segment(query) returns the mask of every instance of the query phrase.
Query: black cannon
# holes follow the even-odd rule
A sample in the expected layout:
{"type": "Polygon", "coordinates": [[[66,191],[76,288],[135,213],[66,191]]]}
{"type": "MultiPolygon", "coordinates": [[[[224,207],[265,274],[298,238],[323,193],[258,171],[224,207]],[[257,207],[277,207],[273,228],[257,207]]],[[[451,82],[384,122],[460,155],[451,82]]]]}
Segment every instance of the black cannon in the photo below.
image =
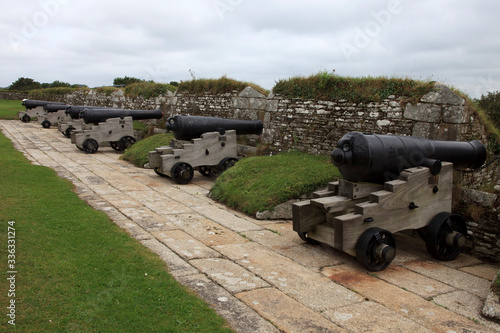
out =
{"type": "Polygon", "coordinates": [[[331,157],[332,163],[338,167],[344,179],[355,182],[360,181],[385,181],[395,179],[399,176],[400,172],[407,168],[422,166],[428,167],[433,175],[438,174],[441,169],[441,161],[452,162],[455,167],[476,169],[485,163],[487,153],[484,145],[478,141],[462,142],[432,140],[416,137],[385,135],[365,134],[357,132],[350,132],[342,137],[338,142],[337,148],[333,150],[331,157]]]}
{"type": "Polygon", "coordinates": [[[154,169],[158,175],[170,177],[178,183],[183,184],[189,183],[193,177],[195,169],[205,176],[215,176],[233,166],[238,160],[236,136],[240,134],[250,134],[261,135],[264,126],[260,120],[240,120],[178,115],[167,119],[167,129],[173,132],[176,139],[171,141],[170,145],[157,148],[149,153],[149,167],[154,169]]]}
{"type": "Polygon", "coordinates": [[[22,105],[25,106],[26,109],[32,109],[38,107],[44,107],[48,104],[64,104],[62,105],[66,104],[61,102],[56,102],[37,100],[33,100],[25,99],[22,101],[22,105]]]}
{"type": "Polygon", "coordinates": [[[65,113],[72,119],[80,119],[80,114],[83,110],[88,109],[95,109],[99,110],[114,109],[109,107],[87,106],[77,105],[76,105],[72,105],[67,107],[65,113]]]}
{"type": "Polygon", "coordinates": [[[85,109],[100,109],[98,110],[111,109],[108,107],[84,106],[78,105],[71,105],[66,107],[65,115],[70,118],[66,121],[58,124],[58,128],[61,133],[68,138],[71,137],[71,132],[77,130],[81,130],[88,129],[91,127],[86,125],[82,119],[80,119],[80,113],[85,109]]]}
{"type": "Polygon", "coordinates": [[[48,113],[51,113],[63,110],[64,112],[68,106],[68,105],[56,103],[49,103],[45,105],[44,108],[48,113]]]}
{"type": "Polygon", "coordinates": [[[45,108],[47,105],[52,104],[64,105],[64,103],[37,100],[33,100],[23,99],[22,104],[27,110],[17,112],[17,114],[20,120],[24,122],[30,122],[32,118],[38,117],[36,118],[42,117],[47,115],[47,111],[45,108]]]}
{"type": "Polygon", "coordinates": [[[392,261],[396,254],[396,245],[392,233],[404,230],[417,230],[424,241],[428,252],[437,260],[453,260],[460,254],[466,242],[467,226],[462,216],[451,213],[452,203],[453,167],[470,168],[478,168],[486,161],[486,149],[479,141],[461,142],[450,142],[411,137],[366,134],[351,132],[340,139],[331,156],[332,162],[338,167],[344,179],[329,184],[327,189],[313,193],[313,199],[293,204],[293,228],[304,241],[312,243],[319,242],[328,244],[337,249],[356,256],[358,262],[370,271],[379,271],[385,269],[392,261]]]}
{"type": "Polygon", "coordinates": [[[167,130],[172,132],[177,140],[190,140],[194,138],[199,138],[203,133],[210,132],[218,132],[223,135],[226,130],[235,130],[237,135],[250,134],[261,135],[263,128],[263,123],[259,120],[243,120],[229,119],[195,116],[189,116],[177,115],[168,119],[166,125],[167,130]]]}
{"type": "Polygon", "coordinates": [[[117,109],[112,108],[104,109],[91,108],[87,108],[80,112],[79,117],[84,120],[85,123],[97,123],[105,121],[108,119],[115,118],[132,117],[133,120],[156,119],[161,119],[163,115],[162,111],[160,109],[154,110],[139,110],[117,109]]]}

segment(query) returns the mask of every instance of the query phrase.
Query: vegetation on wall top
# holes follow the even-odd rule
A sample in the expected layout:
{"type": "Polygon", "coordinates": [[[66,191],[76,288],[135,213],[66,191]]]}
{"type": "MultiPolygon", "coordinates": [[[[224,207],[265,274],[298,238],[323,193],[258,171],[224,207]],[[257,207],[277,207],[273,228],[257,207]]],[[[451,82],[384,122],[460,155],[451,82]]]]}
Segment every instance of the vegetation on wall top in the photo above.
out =
{"type": "Polygon", "coordinates": [[[169,84],[160,83],[156,83],[152,81],[144,81],[142,82],[138,82],[130,84],[125,87],[125,96],[136,97],[140,96],[146,99],[153,97],[157,97],[160,95],[165,95],[169,91],[174,92],[178,88],[169,84]]]}
{"type": "Polygon", "coordinates": [[[61,87],[58,87],[54,88],[45,88],[33,90],[32,89],[29,93],[29,98],[31,99],[46,100],[44,99],[51,100],[56,96],[59,96],[69,94],[76,91],[85,90],[91,90],[88,88],[81,88],[61,87]]]}
{"type": "Polygon", "coordinates": [[[385,99],[390,95],[401,96],[405,96],[409,102],[416,102],[424,95],[433,89],[435,85],[434,81],[425,82],[404,78],[371,77],[353,78],[342,77],[324,71],[309,77],[297,77],[278,81],[273,89],[273,92],[287,98],[297,98],[332,101],[345,100],[356,103],[364,103],[372,101],[376,102],[385,99]]]}
{"type": "Polygon", "coordinates": [[[261,93],[267,96],[270,92],[255,84],[236,80],[224,76],[218,79],[195,79],[188,81],[181,81],[178,87],[178,92],[183,93],[187,93],[199,95],[202,95],[206,93],[210,93],[215,95],[220,94],[230,93],[235,90],[240,91],[249,86],[261,93]]]}

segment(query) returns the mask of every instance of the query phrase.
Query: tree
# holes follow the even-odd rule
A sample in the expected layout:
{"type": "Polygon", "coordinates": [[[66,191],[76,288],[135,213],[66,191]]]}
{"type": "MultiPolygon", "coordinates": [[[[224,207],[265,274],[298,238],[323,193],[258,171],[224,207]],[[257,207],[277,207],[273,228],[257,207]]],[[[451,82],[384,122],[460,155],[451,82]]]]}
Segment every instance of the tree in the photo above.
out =
{"type": "Polygon", "coordinates": [[[500,128],[500,91],[493,92],[488,92],[486,96],[482,95],[480,99],[475,99],[475,101],[478,105],[488,113],[489,117],[494,123],[497,128],[500,128]]]}
{"type": "Polygon", "coordinates": [[[118,86],[125,86],[134,83],[142,82],[145,81],[137,78],[131,77],[124,76],[126,77],[120,78],[115,78],[113,82],[113,85],[118,86]]]}
{"type": "Polygon", "coordinates": [[[71,84],[66,82],[62,82],[62,81],[57,80],[55,81],[54,82],[50,84],[50,87],[54,88],[59,87],[71,87],[71,84]]]}
{"type": "Polygon", "coordinates": [[[33,80],[34,79],[21,77],[16,81],[11,84],[8,88],[10,90],[21,91],[25,91],[37,89],[39,89],[43,86],[38,82],[33,80]]]}

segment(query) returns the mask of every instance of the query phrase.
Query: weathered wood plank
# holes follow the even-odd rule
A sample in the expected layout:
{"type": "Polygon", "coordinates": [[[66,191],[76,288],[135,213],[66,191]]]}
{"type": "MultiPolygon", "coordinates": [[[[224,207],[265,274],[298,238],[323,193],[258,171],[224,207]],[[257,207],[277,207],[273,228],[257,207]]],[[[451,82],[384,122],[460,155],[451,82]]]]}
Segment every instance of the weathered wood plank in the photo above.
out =
{"type": "Polygon", "coordinates": [[[368,197],[370,193],[378,190],[383,189],[383,184],[369,183],[363,183],[365,182],[357,183],[351,182],[343,180],[340,180],[339,185],[339,195],[347,197],[351,199],[359,199],[368,197]]]}
{"type": "Polygon", "coordinates": [[[393,232],[409,229],[416,229],[426,226],[434,216],[443,211],[451,212],[452,178],[452,166],[443,164],[442,170],[438,177],[432,176],[426,168],[412,170],[406,174],[407,184],[398,184],[397,192],[381,191],[372,193],[370,200],[356,205],[353,213],[334,217],[335,237],[340,240],[334,246],[344,251],[354,248],[359,237],[363,232],[372,227],[377,227],[393,232]],[[419,207],[410,209],[411,203],[419,207]],[[433,191],[434,186],[439,187],[437,192],[433,191]]]}
{"type": "Polygon", "coordinates": [[[319,224],[324,223],[326,219],[326,215],[324,211],[320,208],[311,204],[309,200],[299,202],[292,205],[293,230],[297,232],[306,232],[313,228],[315,225],[319,224]]]}

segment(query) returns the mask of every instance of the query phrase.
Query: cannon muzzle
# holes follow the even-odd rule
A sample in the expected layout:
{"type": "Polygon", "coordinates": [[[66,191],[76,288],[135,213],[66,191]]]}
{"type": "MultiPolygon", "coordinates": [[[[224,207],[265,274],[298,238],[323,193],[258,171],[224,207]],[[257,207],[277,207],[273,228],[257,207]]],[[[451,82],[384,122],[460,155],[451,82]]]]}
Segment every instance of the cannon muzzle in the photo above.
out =
{"type": "Polygon", "coordinates": [[[263,123],[259,120],[245,120],[227,119],[210,117],[177,115],[168,119],[166,125],[167,130],[173,132],[174,136],[177,140],[190,140],[194,138],[199,138],[203,133],[210,132],[218,132],[222,134],[228,130],[236,130],[236,135],[245,134],[252,134],[261,135],[263,128],[263,123]]]}
{"type": "Polygon", "coordinates": [[[25,106],[26,109],[31,109],[35,108],[39,106],[45,107],[48,104],[63,104],[64,106],[64,103],[60,102],[52,102],[48,101],[34,100],[25,99],[23,100],[22,101],[22,105],[25,106]]]}
{"type": "Polygon", "coordinates": [[[343,136],[339,141],[331,156],[332,163],[337,166],[344,179],[354,182],[361,181],[371,181],[380,182],[396,179],[403,170],[407,168],[422,166],[429,167],[432,174],[438,174],[441,169],[441,161],[451,162],[455,167],[476,169],[483,165],[487,156],[486,149],[482,143],[475,140],[468,142],[446,141],[432,140],[416,137],[385,135],[365,134],[357,132],[350,132],[343,136]]]}
{"type": "Polygon", "coordinates": [[[107,109],[85,108],[80,114],[80,118],[82,118],[85,123],[96,123],[105,121],[111,118],[121,118],[125,117],[130,116],[135,120],[154,119],[161,119],[163,115],[162,111],[160,109],[154,110],[138,110],[116,109],[113,108],[107,109]]]}

